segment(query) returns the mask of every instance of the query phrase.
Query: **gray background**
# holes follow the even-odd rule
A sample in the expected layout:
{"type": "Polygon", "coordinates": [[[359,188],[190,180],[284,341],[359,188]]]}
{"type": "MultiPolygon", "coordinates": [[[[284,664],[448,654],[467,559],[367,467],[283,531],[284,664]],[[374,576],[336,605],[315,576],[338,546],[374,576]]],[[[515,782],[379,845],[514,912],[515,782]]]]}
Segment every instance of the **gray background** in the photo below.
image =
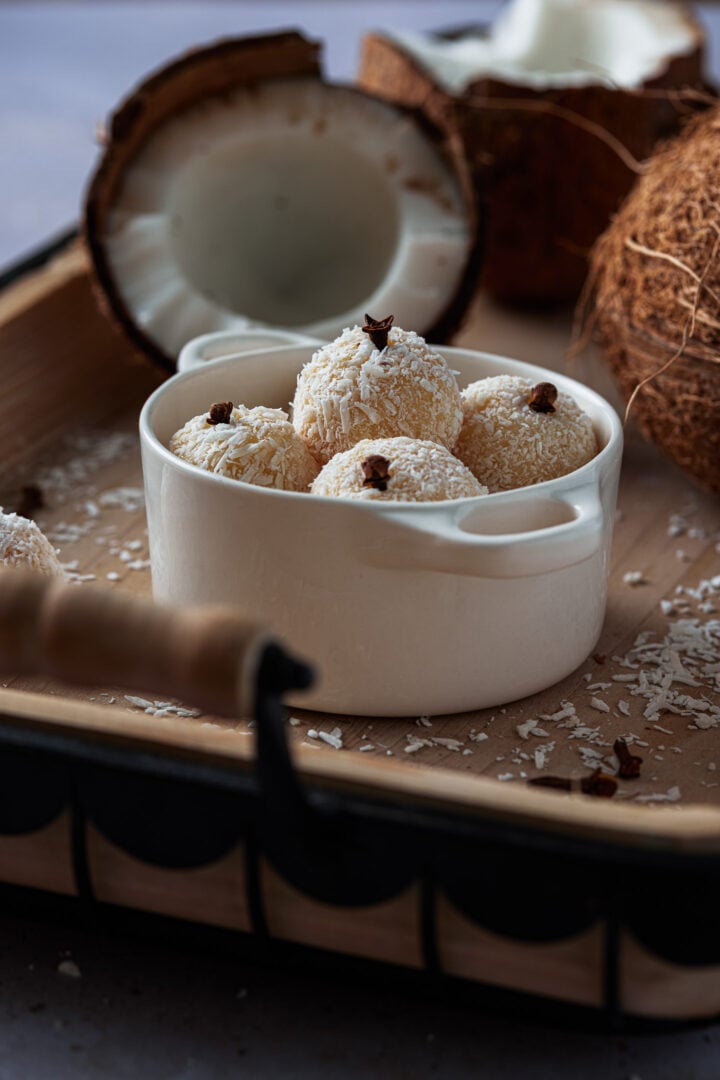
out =
{"type": "MultiPolygon", "coordinates": [[[[0,916],[0,1080],[151,1077],[155,1080],[204,1080],[211,1077],[437,1077],[532,1078],[536,1080],[720,1080],[720,1044],[716,1027],[679,1034],[633,1038],[583,1034],[488,1012],[479,1007],[411,996],[399,988],[321,973],[314,968],[286,970],[208,951],[123,938],[106,932],[70,930],[31,916],[0,916]],[[58,964],[69,957],[79,966],[81,979],[59,975],[58,964]]],[[[182,49],[224,35],[295,26],[327,40],[327,69],[333,78],[350,79],[354,70],[360,33],[372,27],[429,27],[474,21],[498,8],[494,0],[348,3],[341,0],[264,3],[0,3],[0,266],[76,219],[82,188],[95,154],[93,130],[123,93],[148,70],[182,49]]],[[[720,17],[707,5],[697,5],[713,30],[712,68],[720,72],[720,17]]]]}

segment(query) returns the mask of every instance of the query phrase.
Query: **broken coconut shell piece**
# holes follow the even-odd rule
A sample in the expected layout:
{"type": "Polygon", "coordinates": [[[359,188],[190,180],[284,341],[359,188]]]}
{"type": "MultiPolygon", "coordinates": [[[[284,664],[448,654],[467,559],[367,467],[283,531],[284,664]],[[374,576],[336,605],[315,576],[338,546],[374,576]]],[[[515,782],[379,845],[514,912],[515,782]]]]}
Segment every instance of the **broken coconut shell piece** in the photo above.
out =
{"type": "Polygon", "coordinates": [[[331,340],[346,326],[362,323],[366,309],[393,311],[399,322],[436,341],[445,340],[462,320],[476,286],[480,252],[463,163],[449,165],[441,154],[438,135],[420,118],[355,89],[325,83],[320,74],[317,45],[294,32],[226,41],[188,54],[154,74],[128,97],[111,120],[108,142],[86,196],[85,235],[104,308],[140,351],[172,369],[179,349],[194,336],[211,331],[283,326],[331,340]]]}
{"type": "Polygon", "coordinates": [[[640,430],[703,488],[720,495],[720,387],[718,357],[720,350],[720,255],[718,249],[720,214],[717,195],[720,185],[720,106],[693,120],[680,137],[664,146],[655,156],[592,253],[591,271],[594,299],[591,321],[616,381],[640,430]]]}
{"type": "Polygon", "coordinates": [[[463,157],[471,169],[475,194],[486,209],[483,284],[494,296],[509,302],[554,302],[577,297],[587,272],[587,253],[634,182],[638,162],[648,157],[659,138],[677,130],[684,114],[681,98],[688,88],[703,87],[702,69],[704,34],[682,3],[639,0],[510,0],[488,31],[477,27],[454,35],[411,34],[369,35],[364,42],[359,75],[360,85],[392,102],[418,108],[445,132],[450,152],[463,157]]]}

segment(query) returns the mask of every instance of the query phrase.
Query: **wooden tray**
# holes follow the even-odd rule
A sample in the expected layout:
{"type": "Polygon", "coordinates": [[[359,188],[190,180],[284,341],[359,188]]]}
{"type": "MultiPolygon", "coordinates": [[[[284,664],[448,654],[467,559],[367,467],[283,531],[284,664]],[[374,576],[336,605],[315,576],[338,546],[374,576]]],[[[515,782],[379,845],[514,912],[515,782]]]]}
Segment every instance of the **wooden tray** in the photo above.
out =
{"type": "MultiPolygon", "coordinates": [[[[720,944],[716,935],[697,940],[714,907],[720,875],[720,771],[716,729],[663,709],[646,718],[648,698],[637,693],[633,648],[639,635],[661,643],[681,616],[708,628],[720,595],[720,508],[630,431],[623,472],[606,623],[596,654],[563,683],[535,697],[498,709],[458,716],[387,720],[335,717],[295,711],[288,726],[295,767],[306,789],[416,815],[412,822],[448,820],[477,830],[476,905],[460,903],[458,890],[435,885],[430,909],[426,875],[376,905],[320,902],[292,884],[262,855],[249,864],[247,836],[225,854],[189,867],[129,852],[93,814],[78,815],[78,799],[60,800],[49,820],[0,829],[0,881],[64,893],[91,892],[94,899],[244,931],[262,928],[271,937],[420,969],[429,965],[451,975],[596,1008],[610,1004],[630,1015],[677,1018],[715,1015],[720,1009],[720,944]],[[593,892],[610,898],[580,931],[533,929],[533,906],[544,875],[524,857],[530,848],[549,859],[593,857],[593,892]],[[644,760],[641,780],[623,782],[612,802],[541,790],[526,781],[547,773],[579,779],[601,762],[612,765],[612,742],[629,735],[644,760]],[[526,927],[470,915],[498,885],[500,873],[527,914],[526,927]],[[643,870],[634,917],[608,916],[618,894],[605,881],[623,866],[643,870]],[[652,933],[643,934],[643,904],[652,933]],[[481,844],[496,846],[493,862],[481,844]]],[[[29,509],[55,544],[81,587],[150,592],[150,582],[136,423],[140,404],[163,376],[133,359],[96,309],[82,251],[73,243],[50,262],[19,278],[0,292],[0,345],[6,382],[2,403],[0,501],[6,510],[29,509]]],[[[7,677],[0,690],[6,770],[48,754],[84,762],[86,769],[119,768],[131,773],[194,768],[193,785],[252,784],[254,745],[252,721],[189,715],[191,703],[159,702],[152,689],[128,697],[122,686],[90,691],[25,677],[7,677]]],[[[457,343],[561,369],[570,334],[570,313],[523,317],[478,303],[457,343]]],[[[615,394],[596,356],[587,355],[574,373],[611,398],[615,394]]],[[[689,692],[718,708],[720,676],[689,692]]],[[[556,898],[571,913],[582,901],[569,876],[556,898]]]]}

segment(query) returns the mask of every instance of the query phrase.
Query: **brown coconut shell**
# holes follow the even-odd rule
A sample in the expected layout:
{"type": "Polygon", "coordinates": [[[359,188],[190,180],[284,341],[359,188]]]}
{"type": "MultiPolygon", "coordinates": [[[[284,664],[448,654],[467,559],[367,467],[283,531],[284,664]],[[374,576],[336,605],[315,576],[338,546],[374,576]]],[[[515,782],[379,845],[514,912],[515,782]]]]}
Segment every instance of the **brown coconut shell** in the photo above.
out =
{"type": "MultiPolygon", "coordinates": [[[[105,245],[108,218],[127,171],[148,140],[164,123],[208,98],[220,96],[273,79],[301,78],[322,79],[320,60],[321,44],[293,31],[250,37],[227,39],[186,53],[149,76],[124,99],[109,120],[104,152],[87,188],[84,211],[83,236],[90,257],[98,303],[116,329],[130,341],[139,357],[150,359],[173,372],[177,358],[164,350],[139,325],[120,294],[105,245]]],[[[429,340],[440,343],[448,340],[462,324],[476,291],[481,265],[481,244],[470,172],[465,162],[446,152],[444,136],[420,110],[403,109],[415,121],[455,173],[466,202],[469,221],[468,255],[462,278],[457,290],[433,324],[419,329],[429,340]]],[[[372,96],[355,87],[357,95],[372,96]]]]}
{"type": "Polygon", "coordinates": [[[593,324],[617,382],[642,432],[706,489],[720,494],[720,105],[689,123],[682,135],[661,149],[651,160],[645,172],[592,253],[590,279],[594,287],[593,324]]]}
{"type": "Polygon", "coordinates": [[[681,114],[676,101],[652,94],[659,90],[703,86],[704,31],[687,15],[697,46],[690,54],[668,57],[666,67],[634,93],[601,85],[540,91],[492,79],[479,79],[456,95],[439,86],[432,73],[399,45],[378,33],[364,38],[358,79],[361,87],[394,103],[420,108],[443,130],[453,151],[462,155],[469,164],[485,230],[483,287],[501,301],[513,303],[553,303],[576,299],[587,274],[587,254],[636,179],[630,162],[648,157],[658,140],[678,130],[681,114]]]}

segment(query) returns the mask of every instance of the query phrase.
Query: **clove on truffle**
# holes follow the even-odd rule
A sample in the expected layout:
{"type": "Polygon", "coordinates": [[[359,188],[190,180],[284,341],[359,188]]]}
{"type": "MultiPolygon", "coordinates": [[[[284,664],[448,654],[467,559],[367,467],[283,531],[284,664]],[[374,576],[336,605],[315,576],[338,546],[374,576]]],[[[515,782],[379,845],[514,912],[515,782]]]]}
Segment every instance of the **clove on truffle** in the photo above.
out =
{"type": "Polygon", "coordinates": [[[361,462],[364,479],[363,482],[363,487],[369,487],[383,492],[387,490],[388,482],[390,475],[389,471],[390,463],[388,459],[379,454],[371,454],[361,462]]]}
{"type": "Polygon", "coordinates": [[[368,335],[377,349],[381,351],[386,348],[388,341],[388,336],[394,320],[394,316],[390,315],[382,320],[375,320],[366,313],[365,316],[365,323],[362,328],[363,332],[368,335]]]}
{"type": "Polygon", "coordinates": [[[558,396],[557,388],[552,383],[546,382],[541,382],[533,387],[528,401],[528,405],[531,410],[537,413],[544,413],[548,414],[556,411],[554,406],[558,396]]]}
{"type": "Polygon", "coordinates": [[[232,402],[225,402],[213,403],[210,407],[207,422],[211,425],[215,425],[223,423],[229,423],[234,406],[232,402]]]}

